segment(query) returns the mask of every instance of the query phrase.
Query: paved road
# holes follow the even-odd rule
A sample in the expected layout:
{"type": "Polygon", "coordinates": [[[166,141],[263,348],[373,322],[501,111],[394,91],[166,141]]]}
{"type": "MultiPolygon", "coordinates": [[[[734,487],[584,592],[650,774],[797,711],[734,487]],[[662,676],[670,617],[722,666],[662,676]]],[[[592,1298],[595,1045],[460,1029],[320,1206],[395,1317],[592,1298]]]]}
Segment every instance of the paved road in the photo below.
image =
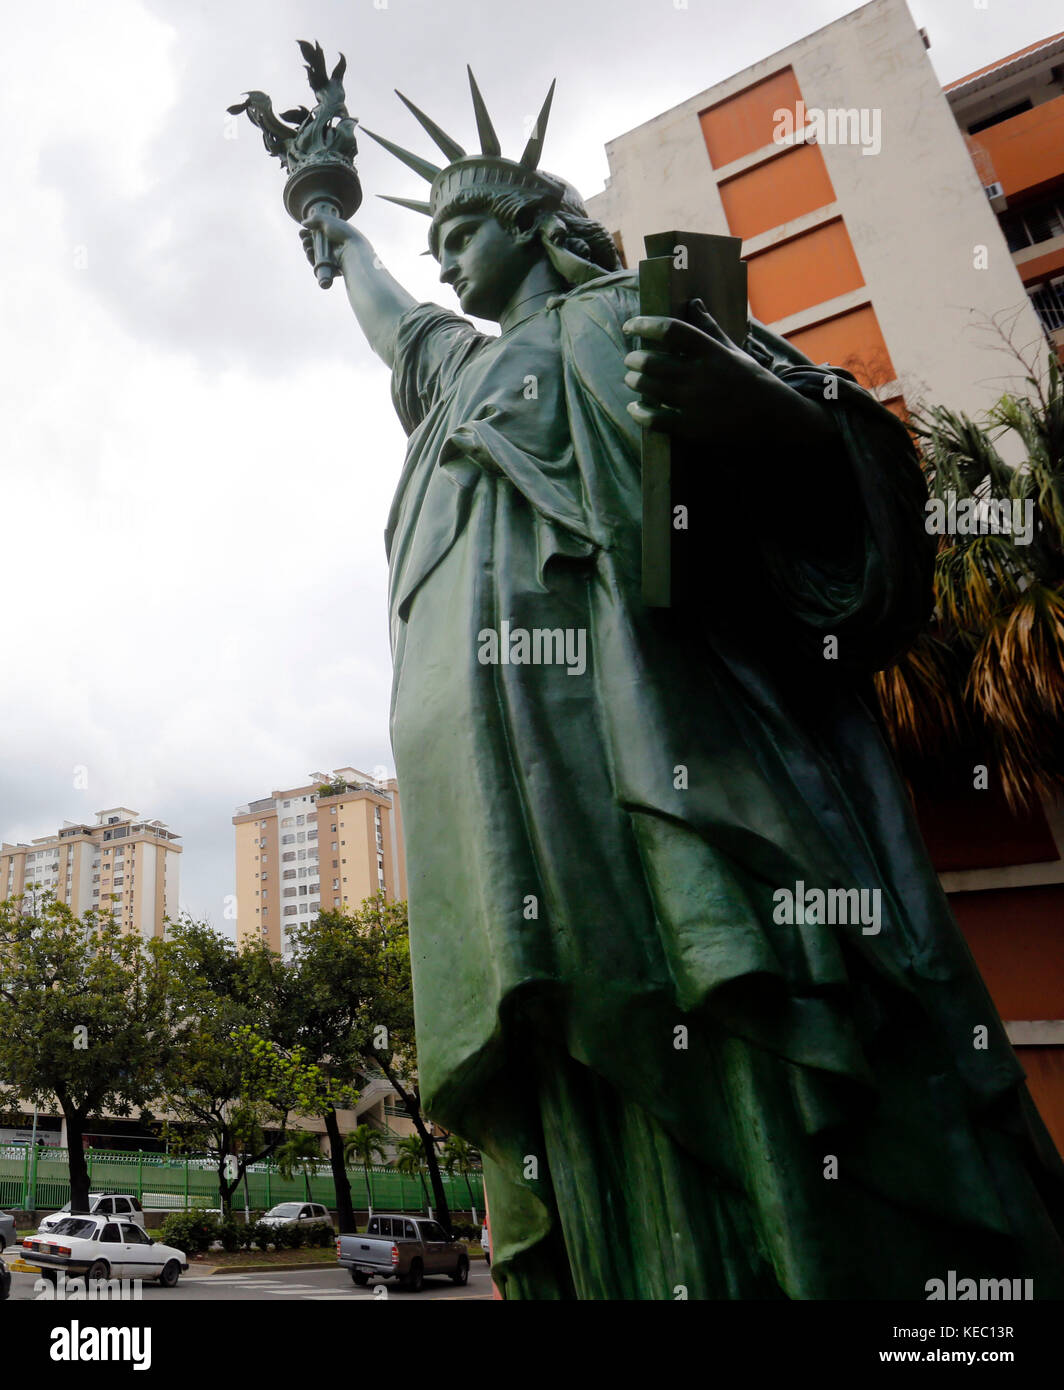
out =
{"type": "MultiPolygon", "coordinates": [[[[384,1299],[414,1302],[438,1300],[491,1300],[489,1271],[481,1259],[471,1262],[469,1282],[464,1287],[455,1286],[449,1278],[426,1278],[422,1293],[412,1294],[399,1290],[392,1281],[376,1283],[365,1288],[355,1286],[347,1272],[340,1269],[276,1272],[219,1274],[208,1276],[183,1276],[176,1289],[166,1290],[148,1282],[142,1286],[142,1296],[145,1302],[202,1300],[219,1301],[261,1300],[362,1301],[384,1299]]],[[[33,1301],[35,1275],[13,1272],[11,1300],[33,1301]]]]}

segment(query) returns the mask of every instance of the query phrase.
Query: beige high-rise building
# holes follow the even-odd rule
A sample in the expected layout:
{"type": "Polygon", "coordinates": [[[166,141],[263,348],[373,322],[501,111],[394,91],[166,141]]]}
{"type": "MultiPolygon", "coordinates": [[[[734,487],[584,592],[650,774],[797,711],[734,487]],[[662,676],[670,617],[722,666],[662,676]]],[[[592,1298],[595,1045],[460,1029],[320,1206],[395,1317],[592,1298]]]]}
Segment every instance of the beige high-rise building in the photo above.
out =
{"type": "Polygon", "coordinates": [[[308,784],[274,792],[239,809],[233,818],[236,840],[237,944],[258,940],[285,954],[288,948],[288,928],[316,919],[318,912],[356,907],[366,898],[382,892],[388,900],[406,899],[407,889],[398,788],[395,779],[376,780],[355,768],[343,767],[330,774],[312,773],[308,784]]]}
{"type": "Polygon", "coordinates": [[[159,820],[147,820],[130,808],[118,807],[96,812],[96,825],[68,821],[54,834],[25,843],[0,845],[0,893],[7,899],[23,893],[29,898],[48,889],[79,916],[91,908],[113,909],[125,929],[146,937],[163,935],[165,918],[178,910],[180,837],[159,820]]]}

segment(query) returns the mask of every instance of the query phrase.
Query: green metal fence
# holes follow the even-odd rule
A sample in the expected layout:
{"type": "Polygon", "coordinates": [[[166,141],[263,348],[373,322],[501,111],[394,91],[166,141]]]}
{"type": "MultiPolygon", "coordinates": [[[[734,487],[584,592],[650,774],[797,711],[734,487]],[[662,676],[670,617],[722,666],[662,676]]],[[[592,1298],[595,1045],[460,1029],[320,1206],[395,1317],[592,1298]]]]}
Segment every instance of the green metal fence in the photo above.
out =
{"type": "MultiPolygon", "coordinates": [[[[218,1206],[218,1180],[215,1160],[205,1156],[172,1157],[148,1152],[91,1150],[86,1153],[91,1190],[123,1193],[137,1197],[146,1210],[181,1210],[197,1206],[218,1206]]],[[[71,1199],[67,1150],[49,1147],[36,1152],[15,1146],[0,1148],[0,1209],[57,1209],[71,1199]]],[[[249,1206],[264,1209],[284,1200],[302,1200],[309,1199],[335,1208],[335,1186],[326,1160],[325,1170],[312,1177],[281,1178],[272,1162],[255,1165],[247,1174],[249,1206]]],[[[424,1209],[425,1199],[421,1181],[377,1165],[371,1169],[372,1203],[364,1169],[360,1166],[348,1169],[354,1207],[416,1212],[424,1209]]],[[[442,1174],[448,1204],[457,1211],[469,1208],[469,1191],[464,1177],[442,1174]]],[[[482,1213],[484,1206],[481,1174],[468,1175],[475,1205],[482,1213]]],[[[234,1193],[234,1205],[244,1206],[244,1184],[234,1193]]]]}

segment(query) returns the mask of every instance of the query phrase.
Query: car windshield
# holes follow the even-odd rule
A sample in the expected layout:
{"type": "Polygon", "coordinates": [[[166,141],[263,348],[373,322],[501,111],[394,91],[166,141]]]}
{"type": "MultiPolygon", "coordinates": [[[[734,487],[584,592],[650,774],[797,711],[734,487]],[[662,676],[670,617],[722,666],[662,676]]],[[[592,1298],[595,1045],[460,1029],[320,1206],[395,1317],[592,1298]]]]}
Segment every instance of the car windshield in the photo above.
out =
{"type": "Polygon", "coordinates": [[[266,1214],[271,1217],[297,1217],[300,1213],[302,1209],[302,1204],[291,1202],[279,1204],[273,1208],[266,1214]]]}
{"type": "Polygon", "coordinates": [[[65,1217],[52,1228],[50,1234],[56,1234],[76,1237],[91,1238],[96,1234],[97,1222],[79,1217],[65,1217]]]}

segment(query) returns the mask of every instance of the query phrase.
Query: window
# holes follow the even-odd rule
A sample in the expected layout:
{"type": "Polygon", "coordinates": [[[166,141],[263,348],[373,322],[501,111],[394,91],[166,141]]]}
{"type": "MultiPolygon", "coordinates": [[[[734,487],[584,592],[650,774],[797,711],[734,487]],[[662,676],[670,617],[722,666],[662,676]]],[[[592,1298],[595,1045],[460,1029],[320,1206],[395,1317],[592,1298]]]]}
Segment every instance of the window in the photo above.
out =
{"type": "Polygon", "coordinates": [[[338,879],[334,879],[332,885],[334,891],[339,890],[340,884],[338,879]]]}
{"type": "Polygon", "coordinates": [[[999,111],[992,115],[977,121],[968,127],[968,135],[973,135],[983,130],[1010,119],[1015,116],[1032,109],[1032,103],[1030,98],[1025,98],[1021,102],[999,111]]]}
{"type": "Polygon", "coordinates": [[[294,818],[290,816],[282,819],[280,823],[282,828],[288,828],[294,826],[294,818]]]}
{"type": "Polygon", "coordinates": [[[286,834],[281,837],[281,845],[291,845],[295,843],[295,836],[292,834],[286,834]]]}
{"type": "Polygon", "coordinates": [[[296,889],[293,885],[292,887],[287,887],[283,889],[283,896],[286,898],[296,897],[296,889]]]}
{"type": "Polygon", "coordinates": [[[296,875],[296,870],[292,869],[287,869],[283,871],[282,878],[285,880],[295,879],[296,875]]]}
{"type": "Polygon", "coordinates": [[[1064,234],[1064,199],[1057,196],[1030,203],[1020,208],[1010,209],[1001,217],[1000,223],[1010,250],[1014,252],[1064,234]]]}
{"type": "Polygon", "coordinates": [[[284,907],[283,914],[286,917],[297,915],[297,907],[294,905],[288,905],[284,907]]]}
{"type": "Polygon", "coordinates": [[[282,862],[291,862],[296,859],[296,855],[294,851],[291,851],[282,853],[281,858],[282,862]]]}
{"type": "Polygon", "coordinates": [[[1064,277],[1060,277],[1035,286],[1027,286],[1028,295],[1044,329],[1049,334],[1064,327],[1064,277]]]}
{"type": "Polygon", "coordinates": [[[101,1243],[113,1243],[117,1244],[121,1243],[120,1236],[119,1227],[117,1223],[109,1222],[104,1227],[100,1237],[101,1243]]]}
{"type": "Polygon", "coordinates": [[[307,884],[300,884],[298,887],[298,893],[301,897],[307,895],[307,884]]]}
{"type": "Polygon", "coordinates": [[[135,1224],[131,1223],[122,1223],[121,1230],[123,1239],[127,1244],[144,1245],[149,1244],[150,1239],[145,1231],[135,1224]]]}
{"type": "Polygon", "coordinates": [[[417,1235],[416,1230],[412,1221],[408,1220],[404,1222],[404,1237],[407,1239],[416,1239],[417,1235]]]}

